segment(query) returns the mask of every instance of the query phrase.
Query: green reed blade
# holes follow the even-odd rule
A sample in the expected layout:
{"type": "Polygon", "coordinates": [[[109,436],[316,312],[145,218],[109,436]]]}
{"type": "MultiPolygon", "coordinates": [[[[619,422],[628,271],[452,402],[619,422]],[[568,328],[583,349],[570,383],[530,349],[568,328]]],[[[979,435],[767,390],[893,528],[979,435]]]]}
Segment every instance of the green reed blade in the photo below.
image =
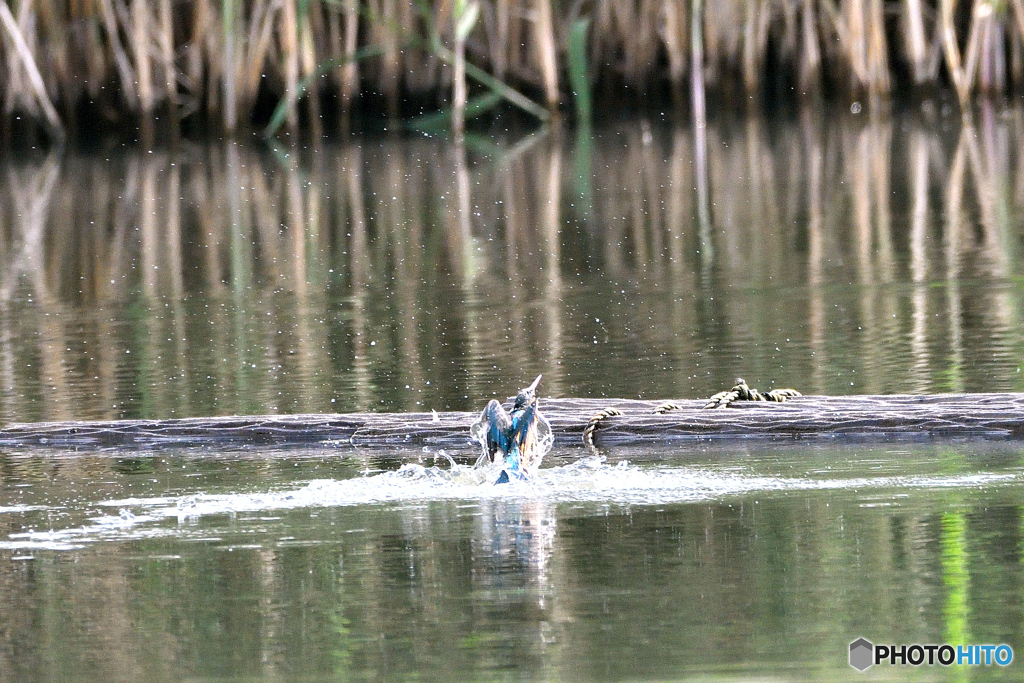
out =
{"type": "Polygon", "coordinates": [[[318,65],[311,74],[299,82],[294,92],[289,92],[277,105],[263,134],[267,138],[272,137],[284,122],[291,105],[304,95],[312,82],[330,70],[344,65],[350,61],[359,61],[384,54],[385,49],[380,46],[368,46],[357,51],[350,57],[346,56],[326,61],[318,65]]]}
{"type": "Polygon", "coordinates": [[[590,17],[584,17],[576,20],[571,24],[568,35],[568,61],[570,82],[573,92],[578,123],[590,123],[592,113],[591,94],[587,63],[587,36],[590,23],[590,17]]]}
{"type": "MultiPolygon", "coordinates": [[[[424,132],[437,132],[448,127],[452,116],[451,108],[418,116],[407,122],[406,127],[424,132]]],[[[467,120],[491,110],[503,100],[501,93],[489,92],[467,100],[465,111],[465,116],[467,120]]]]}

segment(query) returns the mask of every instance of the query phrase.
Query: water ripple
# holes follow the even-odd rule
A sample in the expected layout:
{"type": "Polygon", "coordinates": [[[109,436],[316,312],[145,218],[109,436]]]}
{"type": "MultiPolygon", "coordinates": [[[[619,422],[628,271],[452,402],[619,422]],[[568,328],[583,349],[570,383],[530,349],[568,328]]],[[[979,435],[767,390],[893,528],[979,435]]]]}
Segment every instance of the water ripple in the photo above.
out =
{"type": "Polygon", "coordinates": [[[759,492],[882,489],[968,488],[1019,483],[1022,477],[1016,473],[977,473],[937,476],[890,476],[818,479],[810,477],[761,476],[696,467],[642,467],[623,460],[613,465],[596,455],[571,464],[541,470],[534,481],[493,485],[494,470],[457,465],[449,469],[407,463],[395,471],[342,480],[313,480],[294,490],[218,494],[198,493],[173,497],[129,498],[101,501],[94,505],[117,509],[117,514],[92,517],[86,525],[73,528],[12,534],[0,549],[47,548],[61,551],[99,540],[122,540],[180,535],[180,526],[193,526],[196,521],[218,515],[344,506],[363,506],[472,500],[541,501],[547,503],[602,503],[624,505],[647,505],[706,501],[759,492]],[[162,523],[175,520],[177,528],[162,523]]]}

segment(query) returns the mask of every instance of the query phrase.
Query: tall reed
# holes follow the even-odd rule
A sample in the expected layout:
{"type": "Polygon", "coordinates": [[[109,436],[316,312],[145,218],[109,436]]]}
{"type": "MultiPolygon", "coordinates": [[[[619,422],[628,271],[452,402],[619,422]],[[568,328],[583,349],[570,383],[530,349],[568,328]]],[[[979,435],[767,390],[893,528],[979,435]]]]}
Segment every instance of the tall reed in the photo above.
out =
{"type": "MultiPolygon", "coordinates": [[[[556,3],[551,0],[265,0],[91,0],[24,0],[4,4],[0,14],[0,100],[6,115],[25,114],[40,121],[57,135],[75,111],[115,120],[156,116],[169,111],[181,119],[196,117],[230,131],[265,120],[267,110],[256,105],[283,102],[288,129],[320,122],[323,101],[334,99],[344,120],[358,103],[364,109],[382,108],[393,119],[408,115],[433,96],[441,109],[471,100],[476,89],[489,88],[539,116],[539,108],[554,112],[569,102],[572,60],[581,54],[574,26],[590,21],[585,41],[588,87],[600,86],[603,98],[626,98],[637,92],[672,92],[679,106],[685,105],[685,79],[693,68],[694,30],[689,4],[675,0],[596,0],[592,3],[556,3]],[[458,15],[471,11],[475,21],[457,26],[458,15]],[[462,90],[461,68],[471,82],[462,90]]],[[[767,0],[723,0],[703,6],[697,19],[704,56],[700,77],[709,91],[757,102],[767,90],[789,82],[800,95],[883,101],[898,87],[929,89],[951,86],[966,112],[978,95],[1007,95],[1024,87],[1024,0],[972,0],[969,8],[957,0],[898,0],[767,0]]]]}

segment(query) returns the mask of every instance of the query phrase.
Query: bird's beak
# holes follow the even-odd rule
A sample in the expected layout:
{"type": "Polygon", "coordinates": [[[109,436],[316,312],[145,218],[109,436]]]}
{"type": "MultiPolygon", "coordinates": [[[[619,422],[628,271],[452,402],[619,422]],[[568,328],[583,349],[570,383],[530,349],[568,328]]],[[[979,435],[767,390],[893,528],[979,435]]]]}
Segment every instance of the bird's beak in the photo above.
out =
{"type": "Polygon", "coordinates": [[[527,388],[530,391],[535,391],[542,377],[542,375],[538,375],[531,385],[527,388]]]}

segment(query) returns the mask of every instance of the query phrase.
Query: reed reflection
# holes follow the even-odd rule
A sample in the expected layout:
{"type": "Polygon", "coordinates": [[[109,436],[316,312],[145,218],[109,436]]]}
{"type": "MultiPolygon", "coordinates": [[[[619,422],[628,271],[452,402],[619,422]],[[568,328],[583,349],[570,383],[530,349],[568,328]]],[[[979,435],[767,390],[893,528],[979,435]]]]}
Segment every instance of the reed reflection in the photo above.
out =
{"type": "Polygon", "coordinates": [[[703,230],[692,129],[649,122],[563,136],[557,131],[490,145],[390,138],[277,152],[235,145],[98,156],[47,156],[5,165],[0,211],[0,362],[3,376],[0,420],[21,420],[315,411],[469,409],[543,371],[552,395],[681,397],[714,393],[740,372],[760,385],[789,384],[820,393],[1019,389],[1021,293],[1018,289],[1021,113],[988,109],[972,125],[913,115],[890,119],[803,113],[794,123],[750,118],[707,125],[707,228],[703,230]]]}
{"type": "MultiPolygon", "coordinates": [[[[251,676],[323,677],[324,672],[394,677],[405,672],[444,672],[459,679],[500,671],[580,673],[589,680],[661,679],[673,672],[728,665],[753,675],[786,663],[819,672],[847,666],[839,656],[854,633],[866,629],[897,642],[983,640],[1020,647],[1020,603],[1024,574],[1018,551],[1024,535],[1020,485],[1011,476],[1021,465],[1020,448],[1009,442],[977,442],[968,449],[956,444],[909,445],[897,455],[887,446],[794,444],[780,459],[776,447],[714,446],[717,465],[682,466],[741,477],[791,477],[795,464],[830,481],[875,479],[877,485],[766,489],[690,503],[558,502],[539,491],[521,498],[474,496],[456,500],[400,499],[378,504],[243,508],[145,522],[134,528],[98,528],[96,514],[114,515],[126,496],[167,505],[220,489],[242,498],[304,488],[314,479],[359,480],[368,464],[357,451],[319,450],[166,451],[145,457],[35,450],[0,454],[0,492],[4,493],[0,569],[0,681],[53,679],[73,667],[85,680],[180,680],[183,665],[193,677],[240,670],[251,676]],[[1011,474],[1005,483],[984,488],[919,485],[931,475],[968,477],[980,472],[1011,474]],[[58,532],[35,547],[11,548],[27,528],[58,532]],[[59,532],[82,526],[95,531],[57,551],[59,532]]],[[[656,477],[688,454],[663,448],[646,472],[656,477]]]]}

